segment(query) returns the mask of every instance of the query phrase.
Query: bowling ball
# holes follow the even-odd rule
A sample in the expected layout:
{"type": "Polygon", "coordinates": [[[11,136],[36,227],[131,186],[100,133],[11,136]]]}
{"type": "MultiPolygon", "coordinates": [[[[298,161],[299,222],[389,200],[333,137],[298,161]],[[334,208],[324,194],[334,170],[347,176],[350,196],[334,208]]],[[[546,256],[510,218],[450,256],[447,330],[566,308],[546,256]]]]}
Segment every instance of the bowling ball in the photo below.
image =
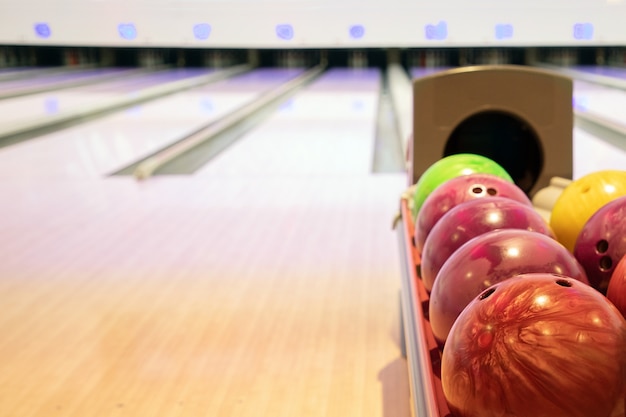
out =
{"type": "Polygon", "coordinates": [[[510,175],[499,164],[488,158],[480,155],[463,153],[451,155],[443,158],[431,165],[420,177],[417,181],[413,200],[412,213],[415,220],[427,196],[440,185],[453,178],[464,175],[469,175],[475,173],[489,173],[500,177],[512,183],[514,183],[510,175]]]}
{"type": "Polygon", "coordinates": [[[500,229],[483,234],[470,240],[459,248],[443,265],[436,278],[430,295],[429,312],[430,321],[435,338],[440,342],[445,342],[451,327],[458,316],[471,301],[484,290],[497,283],[521,274],[540,272],[562,274],[588,284],[588,280],[582,267],[568,250],[553,238],[539,233],[516,229],[500,229]]]}
{"type": "Polygon", "coordinates": [[[626,255],[624,255],[615,268],[612,275],[608,286],[607,297],[617,308],[621,312],[624,317],[626,317],[626,255]]]}
{"type": "Polygon", "coordinates": [[[459,248],[471,239],[487,232],[499,229],[521,229],[541,233],[551,237],[555,237],[547,223],[533,208],[517,201],[501,197],[487,197],[467,201],[458,205],[447,212],[434,226],[425,241],[421,257],[420,275],[427,290],[431,290],[436,277],[446,260],[459,248]]]}
{"type": "Polygon", "coordinates": [[[532,207],[532,203],[528,197],[517,185],[492,174],[477,173],[458,177],[449,180],[437,187],[425,200],[417,217],[415,225],[415,239],[416,247],[421,251],[426,238],[431,229],[442,216],[452,208],[461,203],[473,199],[494,196],[509,198],[532,207]]]}
{"type": "Polygon", "coordinates": [[[558,240],[569,250],[573,252],[576,240],[587,220],[599,209],[607,203],[619,197],[626,195],[626,171],[609,170],[595,172],[584,176],[574,181],[568,185],[557,199],[552,210],[550,218],[550,224],[558,240]]]}
{"type": "Polygon", "coordinates": [[[563,417],[608,417],[623,406],[626,374],[626,321],[615,307],[601,294],[590,286],[568,277],[544,273],[536,273],[517,276],[490,287],[477,296],[460,315],[451,330],[443,351],[441,374],[443,391],[453,415],[457,417],[500,417],[504,416],[563,417]]]}
{"type": "Polygon", "coordinates": [[[620,197],[606,204],[590,217],[582,229],[577,239],[574,249],[574,255],[585,269],[591,285],[602,293],[606,293],[611,276],[617,264],[626,253],[626,197],[620,197]]]}

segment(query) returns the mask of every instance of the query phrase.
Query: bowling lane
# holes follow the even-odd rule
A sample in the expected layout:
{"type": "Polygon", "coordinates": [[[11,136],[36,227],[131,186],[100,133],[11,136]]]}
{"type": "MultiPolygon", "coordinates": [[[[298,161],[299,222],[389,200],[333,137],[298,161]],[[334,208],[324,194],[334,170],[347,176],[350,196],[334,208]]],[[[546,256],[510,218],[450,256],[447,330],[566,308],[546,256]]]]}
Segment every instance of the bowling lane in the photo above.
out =
{"type": "MultiPolygon", "coordinates": [[[[575,179],[599,169],[616,169],[623,170],[626,165],[626,138],[609,140],[603,140],[580,128],[575,127],[573,140],[574,164],[573,178],[575,179]]],[[[603,86],[596,84],[574,80],[574,108],[578,113],[598,116],[618,126],[622,126],[626,131],[626,92],[622,90],[603,86]]]]}
{"type": "Polygon", "coordinates": [[[626,69],[624,68],[613,67],[595,66],[575,66],[568,68],[576,71],[580,71],[585,73],[610,77],[621,79],[626,79],[626,69]]]}
{"type": "Polygon", "coordinates": [[[57,71],[61,71],[63,67],[7,67],[3,68],[0,68],[0,82],[21,78],[33,77],[38,75],[42,75],[48,73],[53,73],[57,71]]]}
{"type": "Polygon", "coordinates": [[[626,69],[622,68],[601,66],[575,66],[562,69],[566,75],[572,77],[574,82],[574,107],[576,111],[600,116],[615,124],[626,127],[626,91],[620,88],[594,83],[590,77],[582,77],[582,75],[587,76],[599,76],[605,79],[612,79],[619,80],[623,83],[626,78],[626,69]],[[582,79],[576,79],[578,72],[582,79]]]}
{"type": "Polygon", "coordinates": [[[79,71],[70,71],[39,76],[38,77],[23,79],[17,79],[0,82],[0,97],[12,94],[29,94],[39,89],[59,89],[71,86],[77,83],[88,82],[92,82],[97,83],[109,78],[135,72],[135,70],[126,68],[99,68],[79,71]]]}
{"type": "Polygon", "coordinates": [[[213,70],[201,69],[176,69],[144,74],[136,74],[125,77],[95,84],[36,94],[4,100],[0,100],[0,123],[20,123],[51,116],[78,108],[88,107],[111,99],[123,97],[130,97],[145,89],[167,83],[210,74],[213,70]]]}
{"type": "Polygon", "coordinates": [[[399,352],[398,287],[399,266],[396,241],[389,227],[405,182],[403,176],[379,175],[366,177],[288,178],[217,178],[161,177],[142,183],[121,177],[81,181],[40,181],[38,187],[25,187],[23,182],[0,180],[0,193],[9,196],[0,208],[0,304],[4,307],[0,320],[1,416],[66,417],[117,415],[179,417],[216,416],[299,417],[410,417],[406,365],[399,352]]]}
{"type": "Polygon", "coordinates": [[[29,71],[35,68],[33,67],[3,67],[5,68],[0,68],[0,76],[5,75],[11,75],[23,72],[24,71],[29,71]]]}
{"type": "MultiPolygon", "coordinates": [[[[185,417],[209,416],[304,417],[410,417],[407,363],[400,357],[400,332],[398,312],[399,264],[395,234],[389,229],[406,181],[403,174],[368,175],[376,112],[369,107],[381,84],[377,73],[333,71],[297,96],[265,123],[285,127],[300,149],[323,146],[328,160],[356,158],[341,170],[321,167],[308,176],[295,164],[272,171],[267,153],[291,156],[289,139],[271,141],[248,163],[262,165],[250,171],[274,175],[248,175],[160,176],[141,183],[126,177],[55,176],[42,174],[33,179],[0,176],[0,195],[10,196],[0,207],[0,306],[0,370],[0,415],[32,417],[102,415],[185,417]]],[[[52,147],[21,154],[22,164],[34,166],[29,153],[53,151],[52,147]]],[[[224,91],[247,92],[250,87],[220,84],[224,91]]],[[[227,150],[232,155],[248,158],[247,152],[227,150]]],[[[239,143],[259,138],[256,130],[239,143]]]]}
{"type": "Polygon", "coordinates": [[[626,126],[626,91],[614,88],[607,87],[592,83],[576,80],[574,80],[574,106],[575,110],[599,115],[621,126],[626,126]]]}
{"type": "Polygon", "coordinates": [[[573,178],[576,179],[595,171],[603,169],[611,169],[624,170],[626,167],[626,146],[618,147],[579,128],[574,128],[573,143],[573,178]]]}
{"type": "Polygon", "coordinates": [[[0,81],[7,81],[16,78],[24,78],[38,76],[47,76],[62,73],[68,73],[72,71],[83,71],[86,69],[95,69],[94,65],[89,64],[87,65],[71,65],[49,66],[16,66],[0,68],[0,81]]]}
{"type": "Polygon", "coordinates": [[[178,69],[162,70],[146,74],[142,74],[127,78],[118,79],[105,83],[101,83],[86,85],[79,90],[89,95],[101,93],[122,93],[130,95],[135,94],[144,89],[167,83],[210,74],[216,70],[209,68],[180,68],[178,69]]]}
{"type": "Polygon", "coordinates": [[[381,84],[381,73],[377,70],[330,69],[312,84],[282,105],[280,109],[258,128],[234,144],[196,172],[196,176],[285,175],[306,175],[367,174],[372,171],[377,109],[381,84]]]}
{"type": "MultiPolygon", "coordinates": [[[[189,90],[122,111],[102,118],[49,134],[0,150],[0,178],[44,178],[99,177],[113,172],[174,142],[258,96],[262,93],[300,74],[302,70],[264,69],[245,74],[230,80],[225,80],[199,88],[189,90]]],[[[164,74],[147,76],[150,80],[158,82],[168,78],[164,74]]],[[[132,94],[121,88],[115,94],[132,94]]],[[[180,78],[190,71],[177,73],[180,78]]]]}

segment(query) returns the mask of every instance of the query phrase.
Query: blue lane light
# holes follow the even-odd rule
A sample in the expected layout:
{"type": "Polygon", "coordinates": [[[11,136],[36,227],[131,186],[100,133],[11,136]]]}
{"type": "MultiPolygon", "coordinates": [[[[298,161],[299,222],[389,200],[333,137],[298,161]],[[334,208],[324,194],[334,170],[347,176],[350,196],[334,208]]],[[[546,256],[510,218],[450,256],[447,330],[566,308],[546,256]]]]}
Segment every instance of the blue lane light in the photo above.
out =
{"type": "Polygon", "coordinates": [[[576,97],[577,96],[573,97],[573,107],[578,110],[584,111],[588,110],[588,97],[584,96],[580,96],[576,97]]]}
{"type": "Polygon", "coordinates": [[[207,40],[211,32],[211,27],[209,24],[205,23],[201,23],[194,25],[193,30],[194,37],[199,40],[207,40]]]}
{"type": "Polygon", "coordinates": [[[128,40],[132,40],[136,38],[137,36],[137,31],[135,25],[132,23],[122,23],[118,25],[118,32],[121,38],[128,40]]]}
{"type": "Polygon", "coordinates": [[[445,21],[441,21],[435,25],[429,24],[425,26],[425,33],[426,39],[431,40],[445,40],[447,37],[447,24],[445,21]]]}
{"type": "Polygon", "coordinates": [[[513,36],[513,26],[510,24],[497,24],[495,27],[495,33],[496,39],[500,40],[507,39],[511,39],[513,36]]]}
{"type": "Polygon", "coordinates": [[[54,97],[49,97],[51,98],[46,98],[44,101],[44,107],[47,114],[54,114],[58,113],[59,109],[59,104],[58,99],[54,97]]]}
{"type": "Polygon", "coordinates": [[[36,35],[40,38],[44,38],[45,39],[50,37],[51,35],[51,31],[50,26],[46,23],[36,23],[34,26],[34,30],[36,35]]]}
{"type": "Polygon", "coordinates": [[[289,24],[280,24],[275,27],[276,34],[279,39],[285,40],[289,40],[293,39],[294,35],[294,31],[293,27],[289,24]]]}
{"type": "Polygon", "coordinates": [[[576,23],[573,27],[573,35],[574,39],[581,40],[591,40],[593,37],[594,28],[592,23],[576,23]]]}
{"type": "Polygon", "coordinates": [[[294,102],[292,98],[291,98],[286,101],[282,103],[279,107],[279,111],[282,112],[288,112],[294,109],[294,102]]]}
{"type": "Polygon", "coordinates": [[[354,39],[362,39],[365,33],[365,29],[363,25],[354,25],[350,27],[349,32],[351,38],[354,39]]]}
{"type": "Polygon", "coordinates": [[[200,102],[200,107],[203,112],[208,113],[213,113],[214,111],[214,105],[213,101],[209,98],[203,98],[200,102]]]}
{"type": "Polygon", "coordinates": [[[139,105],[128,108],[128,109],[125,110],[125,113],[131,116],[137,116],[141,115],[142,111],[142,107],[139,105]]]}

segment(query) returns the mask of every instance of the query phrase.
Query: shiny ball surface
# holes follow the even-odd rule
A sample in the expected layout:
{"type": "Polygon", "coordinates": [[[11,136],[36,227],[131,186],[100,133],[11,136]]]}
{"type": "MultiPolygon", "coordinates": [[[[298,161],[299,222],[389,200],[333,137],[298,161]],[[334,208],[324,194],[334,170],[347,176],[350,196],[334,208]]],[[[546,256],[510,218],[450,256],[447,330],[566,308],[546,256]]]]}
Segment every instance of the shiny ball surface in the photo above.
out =
{"type": "Polygon", "coordinates": [[[511,199],[532,207],[532,203],[523,190],[513,183],[495,175],[482,173],[475,173],[454,178],[445,182],[435,189],[425,200],[420,210],[415,223],[415,239],[416,247],[421,251],[426,238],[434,226],[444,214],[454,207],[466,201],[480,198],[497,196],[511,199]]]}
{"type": "Polygon", "coordinates": [[[511,176],[498,164],[494,161],[482,155],[464,153],[460,154],[456,154],[445,157],[432,164],[420,177],[417,182],[413,200],[412,213],[415,220],[425,200],[438,186],[451,179],[461,176],[476,173],[489,173],[500,177],[513,183],[511,176]]]}
{"type": "Polygon", "coordinates": [[[592,287],[567,277],[539,273],[518,276],[495,285],[484,291],[467,306],[453,326],[443,351],[442,364],[442,384],[445,397],[455,417],[491,417],[514,416],[552,417],[558,416],[577,417],[608,417],[623,404],[625,391],[626,359],[626,321],[612,304],[592,287]]]}
{"type": "Polygon", "coordinates": [[[588,219],[599,209],[607,203],[626,194],[626,171],[612,170],[604,170],[595,172],[584,176],[574,181],[565,188],[553,206],[550,218],[550,224],[558,240],[569,250],[573,252],[577,238],[588,219]]]}
{"type": "Polygon", "coordinates": [[[593,214],[585,224],[578,237],[574,249],[574,255],[585,269],[591,285],[602,293],[606,294],[611,276],[617,264],[626,253],[626,196],[616,199],[606,204],[593,214]]]}
{"type": "Polygon", "coordinates": [[[445,342],[452,325],[466,306],[483,291],[492,285],[525,273],[553,273],[568,276],[588,285],[587,278],[583,269],[571,253],[556,240],[540,233],[517,229],[502,229],[489,232],[472,239],[459,248],[443,265],[434,283],[430,297],[429,310],[430,321],[435,338],[440,342],[445,342]]]}
{"type": "Polygon", "coordinates": [[[531,207],[513,200],[502,197],[489,197],[467,201],[448,211],[437,223],[431,231],[425,242],[421,257],[421,277],[427,290],[431,290],[438,273],[443,265],[454,252],[470,239],[490,231],[500,229],[521,229],[544,234],[553,237],[553,233],[545,220],[531,207]]]}
{"type": "Polygon", "coordinates": [[[626,255],[624,255],[614,270],[609,283],[607,293],[607,298],[614,304],[624,317],[626,317],[626,255]]]}

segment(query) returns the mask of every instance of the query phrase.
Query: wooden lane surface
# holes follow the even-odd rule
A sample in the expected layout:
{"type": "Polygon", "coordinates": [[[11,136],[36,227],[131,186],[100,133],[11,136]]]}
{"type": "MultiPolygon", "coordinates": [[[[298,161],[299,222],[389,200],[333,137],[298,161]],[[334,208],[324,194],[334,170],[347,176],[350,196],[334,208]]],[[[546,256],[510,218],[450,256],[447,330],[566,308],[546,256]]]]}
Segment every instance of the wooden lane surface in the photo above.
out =
{"type": "Polygon", "coordinates": [[[140,185],[124,177],[90,181],[0,181],[0,218],[0,416],[164,416],[409,416],[407,365],[400,357],[398,308],[399,266],[397,242],[390,226],[405,181],[402,175],[308,178],[305,186],[296,178],[158,178],[140,185]]]}

